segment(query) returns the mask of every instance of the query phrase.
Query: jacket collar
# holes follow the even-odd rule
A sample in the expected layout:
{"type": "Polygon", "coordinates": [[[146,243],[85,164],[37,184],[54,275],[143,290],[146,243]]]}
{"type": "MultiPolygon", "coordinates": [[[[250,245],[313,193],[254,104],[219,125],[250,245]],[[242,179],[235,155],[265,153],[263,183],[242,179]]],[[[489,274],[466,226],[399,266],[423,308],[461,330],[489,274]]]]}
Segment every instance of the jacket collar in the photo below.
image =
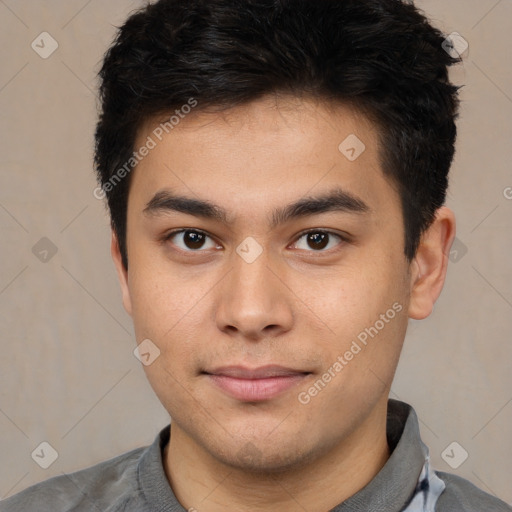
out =
{"type": "MultiPolygon", "coordinates": [[[[343,503],[334,508],[331,512],[397,512],[401,511],[413,496],[421,472],[428,454],[428,450],[421,440],[417,416],[412,407],[405,403],[392,399],[388,400],[387,424],[387,438],[391,453],[390,457],[378,474],[363,488],[343,503]]],[[[164,472],[163,451],[170,438],[170,425],[167,425],[158,435],[152,445],[147,448],[140,459],[137,469],[140,487],[146,498],[156,512],[181,512],[185,510],[178,502],[164,472]]]]}

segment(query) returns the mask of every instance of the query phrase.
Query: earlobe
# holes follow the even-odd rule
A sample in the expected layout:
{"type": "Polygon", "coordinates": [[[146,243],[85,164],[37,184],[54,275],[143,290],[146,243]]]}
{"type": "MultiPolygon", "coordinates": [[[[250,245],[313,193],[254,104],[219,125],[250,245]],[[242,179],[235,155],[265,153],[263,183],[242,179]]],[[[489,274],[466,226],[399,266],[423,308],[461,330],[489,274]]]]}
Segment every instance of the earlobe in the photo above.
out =
{"type": "Polygon", "coordinates": [[[126,268],[124,267],[117,237],[113,229],[112,231],[111,240],[111,254],[118,276],[121,288],[123,305],[125,309],[130,316],[132,315],[132,308],[128,280],[128,273],[126,268]]]}
{"type": "Polygon", "coordinates": [[[443,206],[437,210],[435,219],[431,225],[423,234],[415,257],[412,263],[410,301],[408,314],[410,318],[418,320],[424,319],[430,315],[444,285],[448,265],[450,248],[455,237],[455,215],[449,208],[443,206]]]}

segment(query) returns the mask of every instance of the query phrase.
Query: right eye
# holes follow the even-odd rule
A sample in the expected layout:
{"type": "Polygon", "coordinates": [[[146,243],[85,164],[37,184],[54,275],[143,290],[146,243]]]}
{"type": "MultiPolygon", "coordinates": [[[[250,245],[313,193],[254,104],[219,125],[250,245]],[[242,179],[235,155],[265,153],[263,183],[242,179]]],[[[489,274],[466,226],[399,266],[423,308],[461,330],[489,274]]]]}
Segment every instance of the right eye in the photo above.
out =
{"type": "Polygon", "coordinates": [[[176,240],[176,242],[172,242],[172,244],[177,246],[181,250],[187,252],[205,252],[200,250],[205,248],[205,244],[208,245],[206,241],[210,240],[210,246],[205,249],[209,249],[218,247],[211,237],[204,232],[199,230],[189,229],[180,229],[167,234],[163,240],[166,242],[176,240]]]}

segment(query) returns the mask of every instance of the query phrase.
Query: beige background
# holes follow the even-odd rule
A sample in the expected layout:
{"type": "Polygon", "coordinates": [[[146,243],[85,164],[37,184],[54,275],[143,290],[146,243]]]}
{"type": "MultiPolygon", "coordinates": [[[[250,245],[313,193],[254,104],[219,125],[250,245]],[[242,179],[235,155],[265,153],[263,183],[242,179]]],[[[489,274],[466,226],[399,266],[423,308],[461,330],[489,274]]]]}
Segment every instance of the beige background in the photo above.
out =
{"type": "MultiPolygon", "coordinates": [[[[130,318],[124,313],[109,251],[108,219],[102,203],[92,197],[95,184],[92,168],[93,129],[96,120],[95,77],[101,57],[112,39],[115,26],[121,24],[129,12],[143,3],[135,0],[0,0],[0,98],[1,124],[0,149],[0,221],[1,243],[0,288],[0,497],[6,497],[48,477],[77,470],[148,443],[170,419],[154,395],[133,352],[135,345],[130,318]],[[48,441],[60,454],[50,469],[42,470],[30,456],[41,441],[48,441]],[[57,40],[60,47],[47,59],[43,59],[30,47],[33,40],[45,30],[57,40]],[[43,236],[51,240],[59,251],[45,264],[31,250],[43,236]]],[[[420,418],[422,434],[437,469],[455,472],[508,502],[512,503],[512,377],[512,203],[503,192],[512,185],[512,73],[510,55],[512,39],[512,0],[425,0],[418,3],[445,33],[458,32],[470,43],[464,65],[452,74],[456,83],[465,83],[456,158],[447,203],[456,213],[458,221],[457,237],[468,251],[450,264],[446,286],[431,317],[421,322],[412,322],[393,388],[393,395],[414,405],[420,418]],[[453,471],[440,455],[454,440],[469,453],[468,459],[453,471]]]]}

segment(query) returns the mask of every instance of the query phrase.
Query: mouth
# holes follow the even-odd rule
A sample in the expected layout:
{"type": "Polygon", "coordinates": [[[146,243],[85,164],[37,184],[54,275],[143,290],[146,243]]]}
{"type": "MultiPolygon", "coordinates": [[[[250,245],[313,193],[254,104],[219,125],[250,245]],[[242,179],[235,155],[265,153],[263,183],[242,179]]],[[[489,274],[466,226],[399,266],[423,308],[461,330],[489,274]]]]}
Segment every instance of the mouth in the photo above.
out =
{"type": "Polygon", "coordinates": [[[276,365],[270,365],[252,369],[240,366],[229,366],[203,372],[212,383],[216,387],[231,397],[244,402],[259,402],[269,400],[281,394],[304,381],[312,373],[307,371],[296,370],[276,365]]]}

